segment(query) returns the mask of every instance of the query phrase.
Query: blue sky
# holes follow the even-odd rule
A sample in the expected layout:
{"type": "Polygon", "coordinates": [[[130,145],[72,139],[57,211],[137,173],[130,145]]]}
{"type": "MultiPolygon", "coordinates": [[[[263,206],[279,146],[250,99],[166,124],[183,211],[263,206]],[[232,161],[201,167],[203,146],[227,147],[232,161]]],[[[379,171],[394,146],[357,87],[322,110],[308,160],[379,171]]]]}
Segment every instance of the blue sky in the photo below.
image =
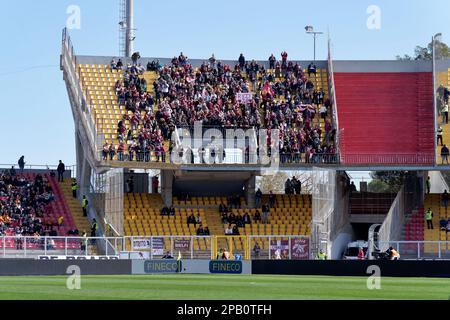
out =
{"type": "MultiPolygon", "coordinates": [[[[241,51],[249,58],[266,59],[272,52],[278,56],[285,49],[293,59],[313,59],[313,41],[311,36],[305,34],[304,27],[311,24],[319,31],[330,31],[333,43],[334,58],[341,60],[370,60],[393,59],[397,54],[412,53],[417,44],[425,45],[436,32],[443,32],[443,41],[450,42],[450,28],[448,24],[450,8],[448,0],[413,1],[409,0],[390,0],[296,1],[292,0],[278,1],[249,0],[207,1],[153,1],[135,0],[137,37],[136,48],[144,56],[172,57],[182,51],[192,58],[208,58],[213,51],[218,59],[236,59],[241,51]],[[370,5],[377,5],[381,11],[381,28],[377,30],[368,30],[366,22],[369,17],[366,11],[370,5]]],[[[70,5],[78,5],[81,11],[81,29],[70,31],[76,53],[90,55],[118,55],[118,41],[119,0],[77,0],[39,1],[2,1],[0,28],[2,47],[0,51],[1,125],[3,134],[0,157],[0,164],[16,163],[19,156],[24,154],[28,164],[56,164],[60,158],[68,165],[75,164],[74,127],[66,90],[59,67],[61,32],[68,18],[66,11],[70,5]]],[[[326,36],[322,36],[317,43],[317,59],[326,59],[326,36]]]]}

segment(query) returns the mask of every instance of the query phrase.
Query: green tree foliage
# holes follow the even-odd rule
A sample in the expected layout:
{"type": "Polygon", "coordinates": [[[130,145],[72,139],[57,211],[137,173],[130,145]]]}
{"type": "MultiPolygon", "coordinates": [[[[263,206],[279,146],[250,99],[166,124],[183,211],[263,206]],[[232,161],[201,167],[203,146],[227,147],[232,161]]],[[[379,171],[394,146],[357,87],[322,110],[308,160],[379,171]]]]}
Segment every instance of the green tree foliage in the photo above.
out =
{"type": "Polygon", "coordinates": [[[401,171],[379,171],[377,172],[372,172],[371,176],[373,180],[370,182],[368,187],[370,192],[376,192],[395,193],[399,192],[404,183],[405,179],[409,172],[401,171]]]}
{"type": "Polygon", "coordinates": [[[392,189],[390,185],[383,181],[376,179],[374,180],[372,180],[368,185],[368,190],[369,192],[378,193],[391,193],[392,191],[392,189]]]}
{"type": "MultiPolygon", "coordinates": [[[[433,52],[433,46],[431,41],[426,47],[418,46],[417,45],[414,51],[414,57],[406,54],[402,56],[396,56],[397,60],[406,61],[432,60],[433,52]]],[[[450,59],[450,49],[448,45],[444,42],[436,41],[436,60],[446,59],[450,59]]]]}

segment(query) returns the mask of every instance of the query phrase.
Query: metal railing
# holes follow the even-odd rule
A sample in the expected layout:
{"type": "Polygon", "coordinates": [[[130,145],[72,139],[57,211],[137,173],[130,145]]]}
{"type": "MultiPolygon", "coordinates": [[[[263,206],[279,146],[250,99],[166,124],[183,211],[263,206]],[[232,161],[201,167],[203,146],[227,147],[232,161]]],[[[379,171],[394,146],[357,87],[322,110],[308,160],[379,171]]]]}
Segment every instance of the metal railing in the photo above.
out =
{"type": "Polygon", "coordinates": [[[45,237],[23,236],[0,236],[0,257],[5,258],[31,258],[40,256],[55,255],[60,255],[67,256],[71,255],[78,256],[94,256],[99,255],[98,247],[105,248],[103,254],[107,256],[111,255],[115,255],[122,249],[123,237],[111,237],[107,238],[103,237],[45,237]],[[107,245],[109,242],[110,246],[107,245]]]}
{"type": "Polygon", "coordinates": [[[450,241],[379,241],[378,246],[380,248],[387,248],[392,247],[397,250],[400,254],[400,259],[405,260],[411,259],[412,260],[450,260],[450,241]]]}
{"type": "Polygon", "coordinates": [[[365,164],[372,165],[376,164],[387,165],[434,165],[434,154],[382,154],[378,155],[370,154],[348,154],[342,153],[341,157],[343,163],[350,164],[365,164]]]}
{"type": "MultiPolygon", "coordinates": [[[[47,172],[54,171],[56,175],[57,173],[57,169],[58,165],[33,165],[25,164],[24,169],[24,170],[35,171],[40,170],[38,171],[43,171],[47,172]]],[[[15,171],[20,174],[20,169],[18,165],[19,164],[0,164],[0,171],[9,170],[13,167],[14,167],[15,171]]],[[[76,178],[76,165],[71,165],[67,166],[66,164],[65,168],[65,172],[70,172],[72,178],[76,178]]]]}
{"type": "Polygon", "coordinates": [[[230,236],[192,236],[178,236],[136,236],[114,237],[48,237],[4,236],[0,237],[0,258],[37,258],[41,256],[108,256],[129,257],[132,253],[139,259],[160,259],[169,253],[172,257],[176,258],[181,255],[182,259],[214,259],[214,248],[215,240],[218,248],[231,249],[233,256],[245,257],[245,248],[248,248],[250,259],[311,259],[311,249],[309,236],[293,235],[254,235],[234,237],[230,236]],[[229,242],[222,240],[231,238],[233,245],[229,248],[229,242]]]}
{"type": "Polygon", "coordinates": [[[99,151],[99,159],[106,162],[129,162],[152,163],[166,164],[185,165],[195,165],[240,164],[247,164],[268,165],[267,161],[275,161],[282,166],[286,166],[300,164],[309,164],[313,165],[322,164],[328,165],[339,164],[339,154],[316,153],[307,158],[304,153],[279,153],[276,157],[272,157],[264,155],[259,155],[255,152],[246,153],[244,150],[236,149],[230,154],[229,150],[225,152],[225,158],[218,152],[212,157],[207,149],[203,156],[197,151],[190,152],[190,150],[180,153],[179,151],[167,152],[157,152],[153,151],[143,152],[116,152],[112,154],[103,152],[103,150],[99,151]]]}
{"type": "MultiPolygon", "coordinates": [[[[214,259],[213,251],[215,236],[195,236],[138,236],[116,237],[42,237],[4,236],[0,237],[0,258],[37,258],[41,256],[82,256],[86,257],[97,256],[130,256],[130,253],[136,253],[137,259],[160,259],[168,253],[175,259],[180,255],[182,259],[214,259]]],[[[250,235],[237,237],[229,236],[233,241],[233,255],[239,255],[243,257],[245,246],[249,249],[249,256],[251,260],[263,259],[273,260],[277,259],[294,260],[302,259],[306,260],[315,259],[311,251],[310,236],[294,235],[250,235]],[[248,241],[245,245],[244,241],[248,241]]],[[[392,247],[400,253],[402,260],[450,260],[450,241],[379,241],[378,248],[387,248],[392,247]]],[[[226,241],[218,244],[220,248],[228,249],[226,241]]],[[[227,237],[220,236],[221,240],[227,237]]]]}

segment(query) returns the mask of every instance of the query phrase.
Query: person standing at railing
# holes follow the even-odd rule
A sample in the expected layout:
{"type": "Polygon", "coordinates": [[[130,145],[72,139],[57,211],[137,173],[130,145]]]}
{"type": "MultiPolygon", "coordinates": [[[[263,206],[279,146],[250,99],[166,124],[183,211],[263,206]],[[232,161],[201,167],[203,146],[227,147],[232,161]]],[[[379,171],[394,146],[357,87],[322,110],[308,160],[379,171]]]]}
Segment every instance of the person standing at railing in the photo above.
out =
{"type": "Polygon", "coordinates": [[[82,254],[86,252],[86,241],[87,235],[85,231],[83,231],[80,241],[80,247],[82,254]]]}
{"type": "Polygon", "coordinates": [[[437,143],[438,145],[440,141],[441,146],[443,146],[443,130],[441,126],[440,126],[437,131],[437,143]]]}
{"type": "Polygon", "coordinates": [[[292,183],[294,188],[295,194],[299,195],[300,193],[301,195],[301,181],[299,180],[294,176],[292,179],[292,183]]]}
{"type": "Polygon", "coordinates": [[[258,209],[261,205],[262,197],[262,192],[259,187],[255,194],[256,206],[258,209]]]}
{"type": "Polygon", "coordinates": [[[441,150],[441,154],[442,162],[443,165],[445,160],[447,164],[449,164],[448,155],[449,157],[450,151],[447,146],[448,145],[444,145],[441,150]]]}
{"type": "MultiPolygon", "coordinates": [[[[91,237],[96,237],[98,228],[98,225],[96,219],[94,218],[92,223],[91,226],[91,237]]],[[[95,243],[95,240],[92,241],[95,243]]]]}
{"type": "Polygon", "coordinates": [[[21,172],[21,174],[23,174],[25,165],[24,156],[21,156],[19,160],[18,161],[19,168],[21,172]]]}
{"type": "Polygon", "coordinates": [[[61,161],[63,160],[59,160],[59,163],[57,168],[58,178],[58,182],[64,182],[64,175],[63,177],[65,170],[65,166],[63,162],[61,161]]]}
{"type": "Polygon", "coordinates": [[[116,151],[115,147],[113,143],[111,143],[109,147],[109,153],[110,159],[112,162],[116,153],[116,151]]]}
{"type": "Polygon", "coordinates": [[[449,200],[450,196],[448,192],[447,191],[446,189],[442,195],[442,203],[445,208],[446,213],[447,213],[449,200]]]}
{"type": "Polygon", "coordinates": [[[427,225],[427,229],[433,229],[433,213],[431,208],[427,208],[429,209],[425,212],[425,217],[427,225]]]}
{"type": "Polygon", "coordinates": [[[444,124],[448,124],[448,117],[449,107],[447,103],[444,103],[443,107],[442,108],[442,123],[444,124]]]}
{"type": "Polygon", "coordinates": [[[427,195],[428,194],[430,194],[431,190],[431,180],[430,176],[428,176],[426,182],[427,195]]]}

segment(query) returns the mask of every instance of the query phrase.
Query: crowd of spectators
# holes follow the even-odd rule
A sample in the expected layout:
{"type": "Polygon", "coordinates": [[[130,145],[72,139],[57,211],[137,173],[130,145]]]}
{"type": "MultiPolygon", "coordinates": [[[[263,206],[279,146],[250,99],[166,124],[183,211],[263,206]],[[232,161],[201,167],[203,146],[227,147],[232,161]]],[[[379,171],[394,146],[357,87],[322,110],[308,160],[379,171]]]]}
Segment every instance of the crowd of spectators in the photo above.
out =
{"type": "Polygon", "coordinates": [[[122,119],[117,123],[117,138],[119,145],[105,143],[102,150],[102,154],[103,160],[113,160],[116,155],[119,161],[152,161],[151,155],[154,154],[158,163],[160,161],[165,162],[166,153],[164,141],[170,140],[174,127],[173,119],[161,109],[154,112],[155,99],[151,93],[147,92],[147,81],[139,76],[143,74],[145,70],[140,64],[136,65],[129,65],[123,70],[124,74],[123,82],[119,80],[115,83],[115,88],[119,104],[124,107],[125,112],[122,119]],[[127,121],[130,125],[127,127],[127,121]]]}
{"type": "Polygon", "coordinates": [[[166,150],[163,142],[169,140],[175,127],[193,127],[195,122],[202,122],[204,127],[229,128],[254,128],[258,130],[264,129],[268,131],[267,146],[271,145],[269,130],[277,128],[280,132],[280,154],[282,163],[307,163],[330,162],[335,160],[335,138],[336,132],[331,122],[331,102],[325,99],[325,90],[316,87],[309,77],[316,72],[316,67],[312,62],[305,73],[299,64],[288,60],[287,52],[283,52],[279,62],[272,53],[269,59],[269,69],[254,60],[247,62],[242,53],[236,65],[230,66],[215,59],[214,55],[195,69],[183,53],[172,59],[171,64],[162,66],[157,60],[148,63],[145,69],[138,61],[138,56],[126,68],[121,61],[111,61],[111,68],[124,71],[124,80],[116,83],[115,87],[119,103],[127,111],[117,126],[118,146],[106,143],[103,148],[103,160],[113,159],[116,154],[119,161],[129,160],[152,161],[152,153],[158,161],[165,161],[166,150]],[[156,71],[159,77],[153,84],[154,97],[148,90],[148,85],[145,79],[141,77],[145,70],[156,71]],[[237,100],[237,93],[253,93],[253,99],[247,103],[237,100]],[[323,130],[318,123],[323,123],[323,130]]]}
{"type": "MultiPolygon", "coordinates": [[[[239,228],[243,228],[247,225],[251,225],[253,223],[262,223],[264,224],[269,223],[269,216],[270,212],[271,204],[264,204],[261,208],[257,208],[255,212],[252,217],[247,211],[242,216],[239,212],[235,214],[232,209],[228,206],[224,204],[219,204],[219,212],[221,216],[221,220],[223,225],[229,225],[225,229],[225,235],[239,235],[239,228]]],[[[274,205],[272,203],[272,208],[274,205]]]]}
{"type": "MultiPolygon", "coordinates": [[[[14,236],[18,237],[25,236],[38,237],[46,235],[56,236],[57,234],[51,221],[45,221],[45,213],[49,210],[48,206],[54,199],[54,195],[51,187],[47,179],[40,174],[36,175],[34,180],[29,180],[20,175],[17,175],[15,171],[11,170],[6,170],[0,174],[0,236],[14,236]]],[[[21,242],[17,242],[19,246],[21,242]]]]}

